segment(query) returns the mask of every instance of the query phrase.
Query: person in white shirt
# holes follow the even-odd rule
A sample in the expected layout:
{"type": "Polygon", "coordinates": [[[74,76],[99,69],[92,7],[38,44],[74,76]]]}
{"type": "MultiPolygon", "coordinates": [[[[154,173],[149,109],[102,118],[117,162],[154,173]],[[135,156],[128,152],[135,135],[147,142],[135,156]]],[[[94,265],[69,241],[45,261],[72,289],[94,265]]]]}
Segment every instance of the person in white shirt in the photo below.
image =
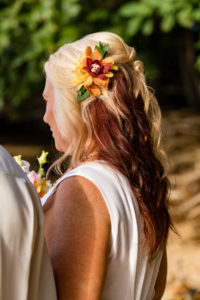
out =
{"type": "Polygon", "coordinates": [[[54,278],[44,236],[44,218],[40,200],[34,187],[28,179],[26,175],[20,167],[4,148],[0,145],[0,300],[56,300],[57,298],[54,278]]]}

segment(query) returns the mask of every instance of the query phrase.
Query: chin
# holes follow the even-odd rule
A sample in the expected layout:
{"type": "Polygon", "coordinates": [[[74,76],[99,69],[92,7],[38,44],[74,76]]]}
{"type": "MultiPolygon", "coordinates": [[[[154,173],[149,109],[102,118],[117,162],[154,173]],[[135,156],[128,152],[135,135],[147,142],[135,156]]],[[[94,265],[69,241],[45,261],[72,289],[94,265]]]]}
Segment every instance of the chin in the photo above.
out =
{"type": "Polygon", "coordinates": [[[55,147],[57,151],[61,152],[65,152],[65,150],[63,149],[64,148],[59,145],[61,144],[57,144],[55,141],[55,147]]]}
{"type": "Polygon", "coordinates": [[[63,153],[67,151],[68,147],[68,143],[65,143],[67,142],[62,139],[58,138],[55,139],[54,137],[54,141],[56,150],[60,151],[58,152],[63,152],[63,153]]]}
{"type": "Polygon", "coordinates": [[[55,147],[57,151],[62,152],[64,151],[62,149],[59,145],[58,147],[55,143],[55,147]]]}
{"type": "Polygon", "coordinates": [[[54,138],[54,141],[55,147],[57,151],[61,151],[60,146],[55,140],[54,138]]]}

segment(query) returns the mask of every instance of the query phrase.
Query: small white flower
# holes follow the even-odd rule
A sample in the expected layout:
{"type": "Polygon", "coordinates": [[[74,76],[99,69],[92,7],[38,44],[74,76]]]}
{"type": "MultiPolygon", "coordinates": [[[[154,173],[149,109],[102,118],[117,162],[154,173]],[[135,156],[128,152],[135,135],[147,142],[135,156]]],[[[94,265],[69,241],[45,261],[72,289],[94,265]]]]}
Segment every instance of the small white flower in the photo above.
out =
{"type": "Polygon", "coordinates": [[[23,165],[21,166],[24,172],[27,174],[30,172],[30,163],[28,161],[22,160],[23,165]]]}

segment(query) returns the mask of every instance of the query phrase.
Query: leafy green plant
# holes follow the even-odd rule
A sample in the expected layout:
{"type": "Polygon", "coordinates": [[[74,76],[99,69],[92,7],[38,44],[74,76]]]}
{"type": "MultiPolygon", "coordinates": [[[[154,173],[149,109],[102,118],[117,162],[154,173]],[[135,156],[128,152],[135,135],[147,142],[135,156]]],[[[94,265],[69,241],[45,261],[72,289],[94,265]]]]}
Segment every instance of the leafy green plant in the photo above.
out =
{"type": "MultiPolygon", "coordinates": [[[[128,43],[133,44],[137,39],[145,43],[158,29],[166,34],[173,32],[178,28],[185,28],[191,31],[195,30],[200,32],[200,5],[199,0],[167,0],[163,1],[157,0],[120,1],[78,0],[20,0],[14,1],[6,0],[2,0],[0,4],[0,55],[1,59],[0,70],[0,110],[9,108],[15,109],[25,102],[36,97],[41,93],[41,88],[44,78],[43,65],[48,56],[63,44],[73,41],[88,33],[105,30],[112,31],[122,36],[128,43]]],[[[148,55],[144,54],[145,64],[149,66],[149,71],[152,77],[159,73],[158,69],[151,62],[151,57],[155,55],[150,47],[148,50],[148,55]]],[[[196,59],[195,67],[200,71],[200,35],[195,43],[196,59]]]]}
{"type": "Polygon", "coordinates": [[[70,42],[79,37],[79,28],[69,23],[79,14],[80,8],[80,4],[76,1],[62,1],[58,7],[58,2],[54,0],[40,0],[36,1],[30,0],[19,0],[14,2],[4,1],[4,5],[0,3],[0,54],[1,58],[0,71],[0,108],[7,107],[17,107],[23,100],[27,100],[33,93],[38,91],[38,84],[43,80],[43,63],[50,53],[55,51],[62,43],[70,42]]]}

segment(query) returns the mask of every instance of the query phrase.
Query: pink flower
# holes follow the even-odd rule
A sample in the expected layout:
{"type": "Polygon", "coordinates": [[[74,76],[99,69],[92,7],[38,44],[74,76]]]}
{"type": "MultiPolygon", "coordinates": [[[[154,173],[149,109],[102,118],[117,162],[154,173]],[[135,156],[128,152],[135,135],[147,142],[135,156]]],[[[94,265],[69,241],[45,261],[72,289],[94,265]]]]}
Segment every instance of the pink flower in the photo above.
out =
{"type": "Polygon", "coordinates": [[[34,183],[38,182],[40,179],[39,173],[38,175],[35,171],[30,171],[32,172],[28,173],[28,175],[27,175],[32,184],[34,185],[34,183]]]}

